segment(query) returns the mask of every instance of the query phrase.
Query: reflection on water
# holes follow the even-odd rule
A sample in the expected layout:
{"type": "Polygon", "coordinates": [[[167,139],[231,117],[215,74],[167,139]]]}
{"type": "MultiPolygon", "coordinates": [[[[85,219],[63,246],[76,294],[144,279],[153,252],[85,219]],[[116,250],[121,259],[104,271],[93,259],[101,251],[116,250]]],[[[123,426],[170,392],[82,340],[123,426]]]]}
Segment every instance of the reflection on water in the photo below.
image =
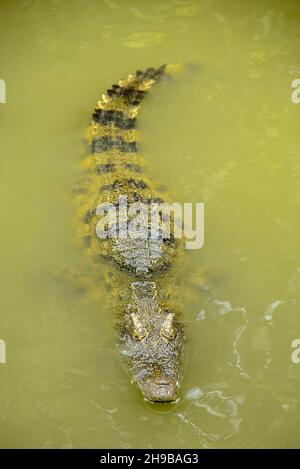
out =
{"type": "Polygon", "coordinates": [[[6,104],[0,103],[1,135],[1,299],[0,338],[6,342],[7,364],[0,364],[0,447],[265,447],[299,447],[299,396],[300,365],[291,363],[292,341],[300,337],[299,302],[300,275],[298,238],[299,226],[299,104],[291,102],[292,82],[300,76],[297,1],[184,0],[124,2],[118,0],[58,2],[19,1],[1,2],[0,79],[5,80],[9,94],[6,104]],[[201,69],[155,88],[143,106],[139,125],[150,175],[176,195],[178,202],[205,202],[206,231],[204,249],[186,253],[180,289],[187,328],[187,341],[183,397],[177,405],[160,407],[145,403],[129,380],[113,331],[113,307],[100,272],[92,275],[98,294],[86,294],[74,279],[80,275],[88,286],[92,267],[75,239],[73,191],[82,174],[80,164],[85,152],[84,133],[99,95],[115,81],[135,70],[168,62],[201,63],[201,69]]]}

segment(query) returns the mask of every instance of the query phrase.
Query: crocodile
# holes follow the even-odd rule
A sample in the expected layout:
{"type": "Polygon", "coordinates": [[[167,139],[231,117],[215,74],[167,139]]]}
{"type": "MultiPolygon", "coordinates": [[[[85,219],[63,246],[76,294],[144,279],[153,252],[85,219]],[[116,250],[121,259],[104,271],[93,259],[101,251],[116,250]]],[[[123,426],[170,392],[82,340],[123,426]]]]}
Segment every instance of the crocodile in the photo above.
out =
{"type": "Polygon", "coordinates": [[[176,275],[181,249],[181,242],[172,235],[174,216],[170,217],[171,235],[166,237],[162,230],[154,238],[135,239],[119,236],[122,224],[128,226],[128,222],[122,214],[120,202],[125,195],[128,203],[143,203],[149,208],[155,204],[164,204],[165,200],[155,183],[145,175],[142,155],[138,146],[137,116],[142,102],[146,97],[151,87],[158,81],[171,79],[178,67],[171,65],[165,65],[158,68],[149,68],[144,71],[138,71],[115,84],[103,95],[93,113],[87,136],[90,152],[85,160],[84,165],[88,173],[88,195],[83,195],[84,203],[80,213],[83,223],[83,238],[88,250],[97,262],[105,260],[113,267],[108,276],[112,294],[118,297],[118,329],[124,354],[128,360],[132,378],[146,400],[152,402],[176,402],[180,397],[180,389],[182,378],[182,362],[184,343],[184,327],[178,305],[173,304],[177,282],[176,275]],[[96,207],[114,204],[119,210],[119,221],[114,223],[115,235],[102,239],[97,234],[97,225],[100,217],[96,207]]]}

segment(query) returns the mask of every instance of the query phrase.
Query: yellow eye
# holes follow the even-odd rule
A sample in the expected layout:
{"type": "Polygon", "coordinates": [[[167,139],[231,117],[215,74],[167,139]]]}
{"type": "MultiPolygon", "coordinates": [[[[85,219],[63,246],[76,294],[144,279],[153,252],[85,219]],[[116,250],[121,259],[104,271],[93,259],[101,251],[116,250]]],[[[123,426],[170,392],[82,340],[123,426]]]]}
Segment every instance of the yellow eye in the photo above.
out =
{"type": "Polygon", "coordinates": [[[146,329],[144,327],[141,321],[140,321],[135,313],[131,313],[131,317],[133,325],[133,330],[135,337],[139,340],[141,340],[147,337],[148,333],[146,329]]]}
{"type": "Polygon", "coordinates": [[[168,313],[163,321],[160,332],[163,337],[169,340],[170,340],[174,339],[175,335],[174,322],[174,314],[172,313],[168,313]]]}

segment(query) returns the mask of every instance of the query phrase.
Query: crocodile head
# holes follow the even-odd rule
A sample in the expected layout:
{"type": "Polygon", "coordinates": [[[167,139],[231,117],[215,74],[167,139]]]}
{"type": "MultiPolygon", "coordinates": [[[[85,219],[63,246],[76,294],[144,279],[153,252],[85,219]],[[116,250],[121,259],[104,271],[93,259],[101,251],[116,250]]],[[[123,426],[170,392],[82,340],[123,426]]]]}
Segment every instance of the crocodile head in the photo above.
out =
{"type": "Polygon", "coordinates": [[[152,282],[137,282],[131,285],[134,293],[131,304],[127,305],[125,316],[125,326],[123,330],[123,340],[125,347],[125,353],[129,358],[133,379],[142,393],[144,398],[152,402],[169,402],[176,401],[179,397],[179,393],[181,369],[181,360],[183,341],[183,326],[178,322],[174,313],[161,307],[156,300],[156,285],[152,282]]]}

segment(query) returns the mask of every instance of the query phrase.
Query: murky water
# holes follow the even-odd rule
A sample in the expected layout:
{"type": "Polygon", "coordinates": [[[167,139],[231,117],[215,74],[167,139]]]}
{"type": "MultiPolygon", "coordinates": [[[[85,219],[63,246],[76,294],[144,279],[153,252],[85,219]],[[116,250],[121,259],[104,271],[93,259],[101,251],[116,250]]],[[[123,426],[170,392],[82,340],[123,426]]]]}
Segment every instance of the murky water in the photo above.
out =
{"type": "Polygon", "coordinates": [[[299,257],[299,126],[300,104],[291,103],[292,81],[300,76],[299,47],[300,10],[297,0],[213,0],[123,1],[119,0],[85,1],[1,1],[0,78],[6,80],[7,102],[0,105],[1,139],[1,303],[0,338],[6,342],[7,364],[0,364],[0,447],[219,447],[299,447],[299,400],[300,366],[291,362],[291,342],[300,336],[299,301],[300,272],[299,257]],[[81,176],[80,163],[85,153],[84,135],[93,107],[101,93],[117,80],[135,70],[170,62],[201,63],[201,70],[188,77],[183,75],[168,86],[156,86],[142,108],[140,127],[150,175],[167,187],[178,202],[205,202],[205,248],[188,252],[180,283],[187,326],[187,342],[182,400],[176,405],[159,407],[145,403],[129,380],[127,370],[117,349],[110,301],[99,271],[99,299],[86,295],[74,286],[73,276],[88,274],[89,264],[81,246],[77,244],[73,190],[81,176]]]}

